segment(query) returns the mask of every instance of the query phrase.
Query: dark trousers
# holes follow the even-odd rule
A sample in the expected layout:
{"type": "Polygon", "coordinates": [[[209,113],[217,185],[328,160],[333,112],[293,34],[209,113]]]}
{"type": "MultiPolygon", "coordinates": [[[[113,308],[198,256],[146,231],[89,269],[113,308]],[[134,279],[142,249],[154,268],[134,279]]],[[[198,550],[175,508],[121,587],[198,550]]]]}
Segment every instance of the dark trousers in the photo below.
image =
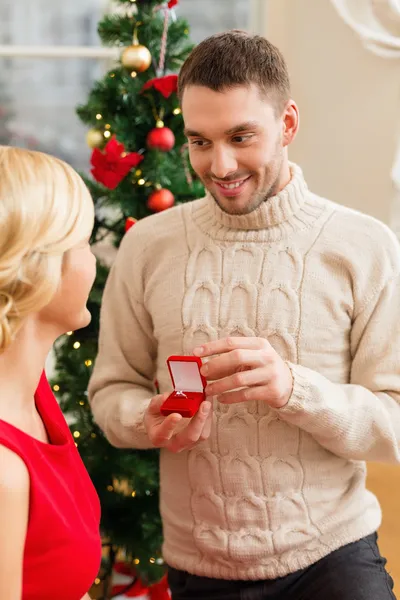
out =
{"type": "Polygon", "coordinates": [[[275,580],[251,581],[239,581],[221,580],[195,576],[172,568],[169,569],[168,578],[173,600],[396,600],[393,591],[393,581],[385,568],[386,561],[380,554],[377,543],[377,535],[373,534],[357,542],[345,546],[333,552],[310,567],[275,580]]]}

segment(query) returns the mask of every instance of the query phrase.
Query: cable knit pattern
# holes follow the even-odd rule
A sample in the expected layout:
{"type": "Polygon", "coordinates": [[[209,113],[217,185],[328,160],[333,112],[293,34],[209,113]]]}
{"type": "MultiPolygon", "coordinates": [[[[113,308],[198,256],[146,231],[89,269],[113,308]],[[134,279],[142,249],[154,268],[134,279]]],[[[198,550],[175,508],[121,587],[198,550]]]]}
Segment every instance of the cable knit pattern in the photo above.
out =
{"type": "Polygon", "coordinates": [[[265,337],[288,363],[294,376],[294,390],[288,405],[277,412],[263,402],[224,406],[214,401],[211,439],[177,455],[161,450],[161,509],[164,526],[164,558],[171,566],[204,576],[231,579],[275,578],[312,564],[333,550],[375,531],[380,523],[380,509],[376,498],[365,489],[365,460],[399,460],[400,418],[399,403],[400,378],[397,360],[400,350],[400,298],[398,245],[390,231],[379,222],[314,195],[307,188],[300,168],[293,164],[290,185],[247,216],[226,215],[209,196],[139,222],[125,237],[105,290],[101,321],[100,349],[89,391],[95,418],[113,444],[122,447],[151,447],[143,426],[143,410],[153,394],[152,381],[156,376],[162,392],[171,388],[165,359],[171,354],[190,354],[197,344],[230,335],[265,337]]]}

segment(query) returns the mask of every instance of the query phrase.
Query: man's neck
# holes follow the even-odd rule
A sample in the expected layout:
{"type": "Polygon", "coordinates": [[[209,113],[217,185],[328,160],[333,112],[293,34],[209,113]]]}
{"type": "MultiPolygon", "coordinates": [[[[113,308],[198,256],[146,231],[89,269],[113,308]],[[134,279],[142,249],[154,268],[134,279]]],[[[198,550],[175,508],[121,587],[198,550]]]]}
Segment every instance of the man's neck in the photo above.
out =
{"type": "Polygon", "coordinates": [[[273,195],[279,194],[283,189],[287,187],[291,180],[292,176],[290,165],[286,158],[283,162],[282,167],[279,174],[278,180],[277,180],[273,195]]]}

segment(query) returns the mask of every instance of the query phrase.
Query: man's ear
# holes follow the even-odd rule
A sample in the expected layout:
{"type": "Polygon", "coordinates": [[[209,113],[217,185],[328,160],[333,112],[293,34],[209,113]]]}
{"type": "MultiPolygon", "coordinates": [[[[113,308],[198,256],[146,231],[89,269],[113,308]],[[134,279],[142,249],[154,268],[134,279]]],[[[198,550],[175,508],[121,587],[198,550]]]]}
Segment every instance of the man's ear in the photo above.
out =
{"type": "Polygon", "coordinates": [[[288,146],[292,143],[295,138],[299,128],[299,112],[298,108],[296,104],[293,100],[289,100],[284,110],[282,117],[282,138],[284,147],[288,146]]]}

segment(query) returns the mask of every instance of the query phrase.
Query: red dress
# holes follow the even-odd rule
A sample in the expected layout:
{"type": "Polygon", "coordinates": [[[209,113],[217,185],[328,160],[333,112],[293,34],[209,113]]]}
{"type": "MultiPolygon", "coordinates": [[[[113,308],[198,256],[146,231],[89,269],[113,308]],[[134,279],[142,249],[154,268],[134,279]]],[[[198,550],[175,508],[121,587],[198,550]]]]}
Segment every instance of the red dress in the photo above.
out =
{"type": "Polygon", "coordinates": [[[101,559],[101,543],[99,531],[100,507],[97,494],[81,459],[64,417],[43,373],[35,396],[36,406],[46,428],[50,443],[43,443],[8,423],[0,419],[0,443],[19,455],[27,466],[30,477],[30,497],[29,520],[24,555],[22,600],[81,600],[92,584],[98,573],[101,559]]]}

